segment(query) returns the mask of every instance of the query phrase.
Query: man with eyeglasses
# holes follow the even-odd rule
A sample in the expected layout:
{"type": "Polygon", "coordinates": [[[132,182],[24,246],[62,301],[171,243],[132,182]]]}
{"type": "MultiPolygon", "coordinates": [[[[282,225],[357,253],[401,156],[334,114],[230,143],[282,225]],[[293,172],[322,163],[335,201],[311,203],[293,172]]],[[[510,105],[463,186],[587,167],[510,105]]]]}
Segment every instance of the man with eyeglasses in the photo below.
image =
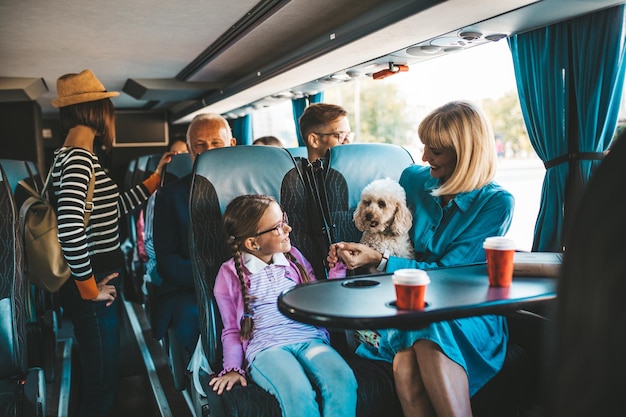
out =
{"type": "Polygon", "coordinates": [[[299,130],[307,148],[307,158],[297,158],[297,167],[285,176],[284,182],[293,191],[282,196],[281,204],[288,209],[293,229],[290,236],[295,244],[312,264],[317,279],[323,279],[328,275],[324,265],[331,239],[329,221],[321,212],[317,201],[325,201],[325,187],[330,187],[338,192],[347,192],[347,184],[338,176],[334,176],[331,184],[326,183],[325,174],[329,149],[335,146],[350,143],[353,137],[347,115],[347,111],[341,106],[318,102],[307,107],[299,120],[299,130]],[[306,198],[301,197],[306,193],[306,198]]]}
{"type": "Polygon", "coordinates": [[[308,160],[312,163],[326,156],[327,151],[334,146],[350,143],[353,138],[353,134],[350,130],[350,126],[347,115],[347,111],[342,107],[337,105],[324,103],[316,103],[307,107],[299,120],[299,125],[301,136],[305,142],[308,153],[308,160]]]}

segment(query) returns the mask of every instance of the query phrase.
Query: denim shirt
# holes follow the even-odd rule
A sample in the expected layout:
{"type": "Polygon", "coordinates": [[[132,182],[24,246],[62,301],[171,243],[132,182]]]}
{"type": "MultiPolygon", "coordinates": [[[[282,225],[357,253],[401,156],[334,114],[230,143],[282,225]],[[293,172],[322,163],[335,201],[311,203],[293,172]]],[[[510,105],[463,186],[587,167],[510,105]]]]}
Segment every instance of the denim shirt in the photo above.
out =
{"type": "Polygon", "coordinates": [[[429,166],[414,165],[404,170],[399,181],[406,191],[408,208],[413,212],[414,223],[410,232],[415,251],[415,260],[394,257],[390,257],[385,270],[389,273],[397,269],[406,268],[430,269],[439,267],[485,262],[485,255],[482,243],[486,237],[504,235],[509,229],[513,214],[514,198],[510,193],[494,182],[472,191],[458,194],[443,208],[440,203],[440,197],[432,196],[431,192],[439,185],[439,180],[430,176],[429,166]]]}

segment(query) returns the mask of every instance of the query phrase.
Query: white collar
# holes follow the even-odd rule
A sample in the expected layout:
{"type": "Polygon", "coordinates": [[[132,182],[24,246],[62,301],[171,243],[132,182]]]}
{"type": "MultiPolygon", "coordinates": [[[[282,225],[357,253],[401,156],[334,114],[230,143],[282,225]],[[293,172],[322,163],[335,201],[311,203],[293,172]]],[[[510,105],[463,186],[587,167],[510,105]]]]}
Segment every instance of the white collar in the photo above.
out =
{"type": "MultiPolygon", "coordinates": [[[[243,263],[246,268],[252,275],[261,271],[269,265],[257,257],[247,252],[242,252],[243,263]]],[[[272,258],[272,264],[279,266],[288,266],[289,262],[283,253],[275,253],[272,258]]]]}

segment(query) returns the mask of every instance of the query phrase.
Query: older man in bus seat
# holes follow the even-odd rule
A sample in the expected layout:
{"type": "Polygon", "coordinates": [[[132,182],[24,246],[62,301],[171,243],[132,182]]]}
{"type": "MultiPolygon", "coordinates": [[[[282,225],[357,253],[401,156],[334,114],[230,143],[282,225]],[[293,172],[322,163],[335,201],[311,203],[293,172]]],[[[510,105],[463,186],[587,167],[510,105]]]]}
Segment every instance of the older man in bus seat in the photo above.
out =
{"type": "MultiPolygon", "coordinates": [[[[173,328],[175,336],[183,347],[187,355],[185,361],[189,359],[195,348],[199,335],[199,320],[189,248],[189,204],[192,173],[161,188],[155,199],[153,223],[153,238],[157,271],[162,281],[158,287],[154,315],[153,334],[156,339],[163,338],[169,327],[173,328]]],[[[214,149],[236,145],[236,139],[232,137],[231,129],[226,119],[217,114],[200,114],[193,119],[187,130],[187,145],[190,157],[194,160],[202,152],[214,149]]]]}

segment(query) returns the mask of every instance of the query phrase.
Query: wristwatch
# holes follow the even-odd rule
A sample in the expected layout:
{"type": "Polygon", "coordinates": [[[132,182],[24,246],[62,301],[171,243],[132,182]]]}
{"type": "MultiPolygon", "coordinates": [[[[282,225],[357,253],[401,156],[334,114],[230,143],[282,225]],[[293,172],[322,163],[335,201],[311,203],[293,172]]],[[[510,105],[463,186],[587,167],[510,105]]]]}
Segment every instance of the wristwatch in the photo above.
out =
{"type": "Polygon", "coordinates": [[[384,272],[386,268],[390,253],[389,254],[389,250],[385,250],[383,254],[380,262],[376,268],[377,271],[380,272],[384,272]]]}

